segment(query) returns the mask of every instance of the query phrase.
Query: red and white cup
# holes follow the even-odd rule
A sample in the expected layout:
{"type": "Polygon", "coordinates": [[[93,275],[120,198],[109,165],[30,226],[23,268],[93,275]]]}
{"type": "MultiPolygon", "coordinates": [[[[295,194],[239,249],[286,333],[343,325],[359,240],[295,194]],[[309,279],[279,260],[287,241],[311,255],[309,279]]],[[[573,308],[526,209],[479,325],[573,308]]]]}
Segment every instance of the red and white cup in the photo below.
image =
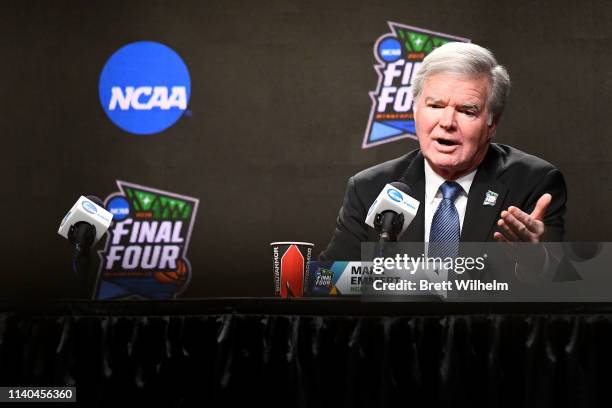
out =
{"type": "Polygon", "coordinates": [[[314,243],[296,242],[274,242],[270,244],[273,250],[274,295],[282,298],[293,297],[303,297],[304,289],[304,280],[307,272],[308,264],[311,258],[314,246],[314,243]]]}

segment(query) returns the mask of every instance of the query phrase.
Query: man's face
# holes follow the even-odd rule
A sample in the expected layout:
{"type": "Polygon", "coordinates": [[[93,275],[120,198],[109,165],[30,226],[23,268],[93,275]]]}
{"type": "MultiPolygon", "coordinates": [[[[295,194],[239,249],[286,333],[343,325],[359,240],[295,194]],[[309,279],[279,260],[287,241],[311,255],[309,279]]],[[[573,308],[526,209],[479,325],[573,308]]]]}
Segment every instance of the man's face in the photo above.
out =
{"type": "Polygon", "coordinates": [[[496,121],[490,126],[486,123],[490,112],[486,103],[490,85],[487,77],[483,76],[475,77],[459,76],[451,74],[437,74],[429,77],[425,82],[421,93],[417,101],[415,113],[416,129],[421,151],[434,171],[446,179],[455,179],[472,171],[480,164],[485,155],[496,126],[496,121]]]}

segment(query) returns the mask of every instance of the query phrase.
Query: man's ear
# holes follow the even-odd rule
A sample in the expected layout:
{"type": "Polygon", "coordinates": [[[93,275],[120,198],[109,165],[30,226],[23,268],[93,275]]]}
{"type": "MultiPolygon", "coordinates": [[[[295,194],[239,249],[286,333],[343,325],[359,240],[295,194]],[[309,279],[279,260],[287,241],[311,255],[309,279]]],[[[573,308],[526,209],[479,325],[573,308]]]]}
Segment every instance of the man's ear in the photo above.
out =
{"type": "Polygon", "coordinates": [[[487,124],[489,131],[489,137],[492,138],[495,134],[497,126],[499,120],[499,116],[492,114],[494,113],[489,113],[487,119],[487,124]]]}

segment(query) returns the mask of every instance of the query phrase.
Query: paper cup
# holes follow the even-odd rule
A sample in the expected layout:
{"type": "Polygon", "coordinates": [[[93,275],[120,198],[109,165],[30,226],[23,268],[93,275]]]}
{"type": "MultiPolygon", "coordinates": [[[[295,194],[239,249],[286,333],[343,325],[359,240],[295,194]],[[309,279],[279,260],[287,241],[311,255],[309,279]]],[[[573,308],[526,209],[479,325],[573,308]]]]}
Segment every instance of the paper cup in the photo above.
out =
{"type": "Polygon", "coordinates": [[[303,297],[304,291],[304,279],[306,275],[309,262],[311,258],[314,244],[301,242],[271,242],[273,254],[274,295],[280,297],[303,297]]]}

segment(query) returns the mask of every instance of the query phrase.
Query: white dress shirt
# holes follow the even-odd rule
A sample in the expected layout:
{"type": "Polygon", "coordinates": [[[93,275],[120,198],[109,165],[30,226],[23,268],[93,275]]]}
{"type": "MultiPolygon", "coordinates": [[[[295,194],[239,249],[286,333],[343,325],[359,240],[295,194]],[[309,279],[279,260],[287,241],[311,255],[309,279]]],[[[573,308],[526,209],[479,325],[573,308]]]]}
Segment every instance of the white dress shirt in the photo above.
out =
{"type": "MultiPolygon", "coordinates": [[[[424,241],[429,243],[429,238],[432,220],[435,213],[443,197],[441,192],[440,187],[446,180],[436,173],[430,166],[427,160],[424,160],[425,182],[425,199],[424,226],[425,232],[424,241]]],[[[477,170],[475,170],[453,181],[460,185],[463,190],[455,200],[454,204],[458,212],[460,223],[460,231],[462,230],[467,204],[469,191],[475,176],[477,170]]]]}

